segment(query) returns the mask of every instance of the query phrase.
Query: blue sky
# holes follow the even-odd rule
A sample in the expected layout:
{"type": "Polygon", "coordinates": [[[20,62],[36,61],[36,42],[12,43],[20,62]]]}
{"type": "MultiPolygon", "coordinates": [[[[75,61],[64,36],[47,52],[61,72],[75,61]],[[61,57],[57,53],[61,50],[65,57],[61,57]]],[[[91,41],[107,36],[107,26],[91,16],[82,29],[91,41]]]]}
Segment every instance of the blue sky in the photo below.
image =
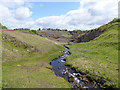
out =
{"type": "Polygon", "coordinates": [[[69,11],[71,10],[75,10],[79,8],[80,7],[80,3],[78,2],[33,2],[31,3],[32,7],[32,8],[29,9],[32,11],[33,11],[33,13],[31,17],[33,17],[33,19],[36,19],[41,17],[52,16],[57,16],[65,14],[69,11]]]}
{"type": "Polygon", "coordinates": [[[113,19],[118,17],[118,1],[120,0],[76,0],[80,2],[59,2],[61,1],[57,2],[28,2],[32,0],[30,0],[26,2],[26,0],[4,0],[0,1],[0,23],[6,26],[10,29],[19,28],[25,28],[36,29],[36,30],[39,28],[55,28],[73,30],[79,29],[82,30],[88,30],[96,28],[102,25],[106,24],[113,19]]]}

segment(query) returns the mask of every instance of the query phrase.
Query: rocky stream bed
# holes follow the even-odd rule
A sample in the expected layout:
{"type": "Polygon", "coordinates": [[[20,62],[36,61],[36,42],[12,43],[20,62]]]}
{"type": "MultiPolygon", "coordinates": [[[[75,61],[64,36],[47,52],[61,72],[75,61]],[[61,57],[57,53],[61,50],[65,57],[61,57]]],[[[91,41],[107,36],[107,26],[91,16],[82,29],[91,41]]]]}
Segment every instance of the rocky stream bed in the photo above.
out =
{"type": "Polygon", "coordinates": [[[72,88],[99,88],[100,90],[100,86],[98,85],[97,84],[97,83],[92,81],[92,83],[88,78],[87,79],[85,75],[82,75],[74,70],[72,70],[69,66],[65,66],[65,60],[66,62],[65,57],[70,56],[69,48],[68,48],[64,46],[63,46],[65,49],[62,56],[61,56],[57,58],[51,62],[52,68],[53,72],[54,70],[55,75],[59,76],[63,78],[68,82],[71,84],[72,84],[72,88]]]}

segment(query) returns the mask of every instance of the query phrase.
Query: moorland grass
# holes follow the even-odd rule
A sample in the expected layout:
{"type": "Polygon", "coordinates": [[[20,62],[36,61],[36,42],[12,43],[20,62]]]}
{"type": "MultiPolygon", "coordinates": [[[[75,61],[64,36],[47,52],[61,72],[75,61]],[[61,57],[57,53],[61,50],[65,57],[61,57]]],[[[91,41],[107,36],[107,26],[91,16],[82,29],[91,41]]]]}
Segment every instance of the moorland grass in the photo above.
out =
{"type": "Polygon", "coordinates": [[[116,23],[109,24],[105,26],[105,25],[99,28],[100,29],[102,30],[107,27],[106,31],[98,37],[93,40],[89,42],[77,43],[78,44],[66,45],[66,46],[70,48],[70,52],[72,53],[70,57],[67,57],[66,65],[68,64],[72,66],[70,67],[75,67],[77,71],[79,71],[85,74],[87,75],[85,76],[91,77],[93,79],[97,80],[99,82],[104,83],[104,85],[108,85],[110,88],[110,86],[114,87],[118,87],[118,22],[116,23]]]}
{"type": "Polygon", "coordinates": [[[52,68],[50,64],[49,64],[52,60],[60,55],[64,49],[64,48],[57,44],[49,40],[45,39],[33,34],[25,33],[18,31],[4,31],[3,34],[3,45],[2,49],[3,53],[2,58],[3,63],[2,68],[2,78],[3,88],[63,88],[70,87],[72,86],[63,79],[59,77],[54,75],[54,72],[50,69],[52,68]]]}

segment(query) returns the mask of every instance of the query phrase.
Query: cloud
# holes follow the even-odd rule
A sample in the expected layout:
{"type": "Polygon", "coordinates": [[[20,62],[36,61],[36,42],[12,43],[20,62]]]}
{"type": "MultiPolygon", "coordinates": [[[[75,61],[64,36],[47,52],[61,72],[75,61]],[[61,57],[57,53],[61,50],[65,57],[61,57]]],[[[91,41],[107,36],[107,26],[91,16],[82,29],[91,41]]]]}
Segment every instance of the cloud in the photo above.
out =
{"type": "Polygon", "coordinates": [[[28,9],[30,8],[24,7],[19,7],[21,8],[17,8],[15,12],[15,18],[18,19],[22,19],[22,20],[27,18],[31,16],[32,14],[32,12],[28,9]]]}
{"type": "Polygon", "coordinates": [[[24,4],[24,0],[0,0],[0,4],[6,6],[4,7],[14,8],[18,7],[24,4]]]}
{"type": "Polygon", "coordinates": [[[5,25],[11,28],[24,27],[26,28],[37,29],[40,27],[43,28],[57,28],[73,30],[74,29],[79,29],[86,30],[95,28],[99,27],[99,26],[107,23],[113,19],[114,18],[118,17],[118,0],[82,0],[80,1],[80,5],[79,9],[75,10],[68,11],[65,15],[55,16],[51,16],[39,18],[38,19],[33,21],[31,17],[32,13],[32,11],[30,11],[29,7],[23,5],[26,3],[20,0],[18,1],[20,2],[15,2],[18,0],[14,0],[14,2],[8,4],[8,7],[7,4],[3,2],[4,3],[0,4],[0,8],[3,8],[1,9],[0,10],[0,22],[1,22],[5,25]],[[10,9],[11,6],[14,9],[10,9]]]}
{"type": "Polygon", "coordinates": [[[114,18],[118,17],[118,11],[117,13],[118,9],[117,8],[118,0],[99,0],[101,1],[95,0],[81,0],[80,3],[80,8],[76,10],[69,11],[66,15],[56,16],[52,16],[41,18],[40,18],[35,22],[37,26],[43,27],[45,28],[49,27],[54,28],[63,28],[72,29],[70,30],[75,29],[81,29],[85,30],[86,29],[90,29],[99,27],[99,26],[107,23],[113,19],[114,18]]]}
{"type": "Polygon", "coordinates": [[[18,28],[22,27],[27,28],[31,28],[32,25],[34,25],[34,23],[32,19],[30,17],[32,14],[32,10],[31,12],[29,8],[24,6],[24,4],[23,0],[13,0],[12,2],[9,0],[8,0],[5,2],[5,0],[4,1],[2,0],[1,0],[0,7],[1,8],[0,11],[0,23],[1,23],[9,28],[13,29],[14,28],[18,28]]]}

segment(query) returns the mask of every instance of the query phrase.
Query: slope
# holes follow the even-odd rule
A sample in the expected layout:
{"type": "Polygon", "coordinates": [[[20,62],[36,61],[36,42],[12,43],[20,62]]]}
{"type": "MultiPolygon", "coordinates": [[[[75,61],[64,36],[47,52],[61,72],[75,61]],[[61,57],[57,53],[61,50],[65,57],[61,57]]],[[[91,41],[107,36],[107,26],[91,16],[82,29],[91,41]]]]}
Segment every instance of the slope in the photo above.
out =
{"type": "Polygon", "coordinates": [[[63,48],[58,44],[50,40],[46,39],[43,38],[34,34],[24,33],[20,31],[3,31],[3,36],[2,34],[3,39],[2,44],[3,44],[2,51],[3,51],[2,58],[2,77],[3,87],[6,88],[61,88],[70,87],[70,86],[66,81],[59,77],[55,76],[52,70],[51,71],[51,67],[49,64],[52,60],[62,54],[63,48]]]}
{"type": "Polygon", "coordinates": [[[72,53],[70,57],[68,58],[67,59],[66,65],[72,65],[70,66],[76,68],[77,71],[79,71],[92,79],[94,79],[98,82],[99,82],[104,85],[102,86],[114,87],[118,87],[118,70],[119,72],[118,65],[118,28],[120,23],[116,21],[108,24],[104,25],[98,28],[102,31],[106,28],[107,28],[100,36],[89,42],[77,43],[78,44],[68,45],[66,46],[70,48],[70,52],[72,53]]]}

